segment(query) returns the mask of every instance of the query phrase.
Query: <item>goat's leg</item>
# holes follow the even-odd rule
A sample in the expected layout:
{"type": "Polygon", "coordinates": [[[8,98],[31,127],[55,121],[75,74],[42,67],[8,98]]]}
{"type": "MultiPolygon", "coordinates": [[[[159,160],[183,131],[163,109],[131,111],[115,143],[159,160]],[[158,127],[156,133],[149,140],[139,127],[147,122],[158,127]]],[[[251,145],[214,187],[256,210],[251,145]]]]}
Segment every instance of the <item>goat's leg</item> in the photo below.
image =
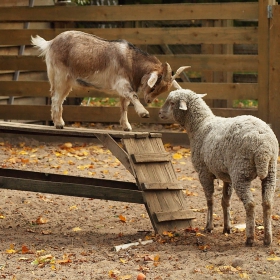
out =
{"type": "Polygon", "coordinates": [[[54,125],[57,129],[61,129],[63,128],[65,124],[63,118],[62,119],[62,114],[63,110],[62,105],[65,99],[68,95],[71,89],[71,87],[65,83],[65,85],[57,85],[57,84],[54,86],[51,98],[52,102],[51,107],[51,114],[54,125]]]}
{"type": "Polygon", "coordinates": [[[122,127],[124,131],[130,131],[133,129],[128,121],[127,113],[128,107],[130,103],[130,101],[122,97],[120,97],[120,103],[121,113],[120,124],[122,127]]]}
{"type": "Polygon", "coordinates": [[[241,179],[231,183],[234,188],[238,197],[243,203],[246,213],[246,241],[245,245],[248,246],[252,246],[254,242],[255,224],[255,205],[252,193],[250,189],[250,182],[241,179]]]}
{"type": "Polygon", "coordinates": [[[232,187],[229,183],[225,182],[224,181],[223,190],[223,194],[222,198],[221,203],[223,209],[224,221],[224,226],[223,233],[230,233],[231,229],[230,214],[230,202],[233,188],[232,187]]]}
{"type": "Polygon", "coordinates": [[[263,243],[267,246],[271,244],[272,240],[271,214],[273,205],[273,201],[276,184],[276,166],[277,165],[273,164],[269,166],[269,169],[268,176],[262,180],[262,201],[263,211],[264,233],[264,239],[263,243]]]}
{"type": "Polygon", "coordinates": [[[207,171],[201,171],[199,174],[199,179],[201,184],[203,188],[207,203],[207,217],[205,231],[209,232],[213,232],[212,231],[214,227],[213,224],[213,204],[214,184],[214,178],[213,174],[212,174],[207,171]]]}
{"type": "Polygon", "coordinates": [[[149,118],[149,113],[141,103],[139,100],[137,93],[131,90],[129,90],[124,94],[122,96],[131,102],[134,106],[136,112],[140,117],[145,118],[149,118]]]}

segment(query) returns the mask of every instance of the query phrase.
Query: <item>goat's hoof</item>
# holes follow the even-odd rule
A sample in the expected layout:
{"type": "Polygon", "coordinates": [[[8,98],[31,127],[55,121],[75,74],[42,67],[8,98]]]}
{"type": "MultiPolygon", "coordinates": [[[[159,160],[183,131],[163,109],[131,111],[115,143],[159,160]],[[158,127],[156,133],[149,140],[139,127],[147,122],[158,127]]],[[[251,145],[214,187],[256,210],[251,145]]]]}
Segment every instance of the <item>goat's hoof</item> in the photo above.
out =
{"type": "Polygon", "coordinates": [[[141,116],[139,117],[144,118],[149,118],[150,117],[149,113],[143,113],[139,115],[141,116]]]}
{"type": "Polygon", "coordinates": [[[123,128],[123,130],[129,132],[133,130],[129,128],[123,128]]]}
{"type": "Polygon", "coordinates": [[[62,125],[56,125],[56,127],[55,125],[56,129],[63,129],[65,127],[62,125]]]}

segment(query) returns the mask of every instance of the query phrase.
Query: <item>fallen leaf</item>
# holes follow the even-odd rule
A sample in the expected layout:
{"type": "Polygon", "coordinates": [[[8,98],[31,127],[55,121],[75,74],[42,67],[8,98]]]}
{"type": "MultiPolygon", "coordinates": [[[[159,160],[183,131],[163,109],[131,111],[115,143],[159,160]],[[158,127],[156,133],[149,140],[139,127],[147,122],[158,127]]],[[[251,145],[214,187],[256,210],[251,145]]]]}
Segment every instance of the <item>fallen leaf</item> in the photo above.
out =
{"type": "Polygon", "coordinates": [[[276,256],[272,257],[267,258],[268,261],[280,261],[280,257],[276,256]]]}
{"type": "Polygon", "coordinates": [[[121,222],[125,223],[126,221],[126,217],[122,215],[119,215],[119,218],[121,222]]]}
{"type": "Polygon", "coordinates": [[[77,232],[82,230],[82,229],[78,227],[74,227],[72,230],[72,231],[77,232]]]}
{"type": "Polygon", "coordinates": [[[178,159],[176,160],[181,159],[182,159],[182,155],[178,153],[174,153],[176,154],[173,154],[172,158],[173,156],[173,159],[178,159]]]}
{"type": "Polygon", "coordinates": [[[36,219],[35,223],[39,225],[40,224],[46,224],[48,221],[49,220],[40,216],[36,219]]]}
{"type": "Polygon", "coordinates": [[[14,248],[14,244],[11,244],[10,247],[10,249],[7,249],[6,252],[8,254],[13,254],[17,252],[14,248]]]}

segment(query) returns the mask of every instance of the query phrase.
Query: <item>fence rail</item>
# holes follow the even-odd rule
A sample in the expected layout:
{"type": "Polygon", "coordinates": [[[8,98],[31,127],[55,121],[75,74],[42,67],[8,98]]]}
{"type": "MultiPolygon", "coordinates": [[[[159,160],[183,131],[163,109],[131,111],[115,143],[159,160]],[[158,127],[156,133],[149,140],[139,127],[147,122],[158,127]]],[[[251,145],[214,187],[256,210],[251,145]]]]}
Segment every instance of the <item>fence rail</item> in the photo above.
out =
{"type": "MultiPolygon", "coordinates": [[[[199,82],[188,83],[183,80],[178,81],[183,88],[189,88],[199,93],[207,93],[206,100],[225,100],[258,99],[258,108],[248,110],[240,108],[212,108],[217,115],[228,117],[245,114],[251,114],[257,116],[270,123],[280,140],[280,128],[276,125],[280,118],[276,105],[280,106],[279,98],[275,92],[280,91],[279,86],[276,81],[276,72],[270,77],[270,72],[274,71],[270,66],[270,61],[276,51],[276,48],[270,48],[269,44],[270,32],[277,34],[272,23],[279,24],[277,20],[267,19],[267,6],[272,4],[277,15],[277,6],[273,0],[265,0],[258,2],[248,3],[240,2],[236,3],[176,4],[105,6],[42,6],[30,8],[26,7],[0,7],[0,22],[9,24],[19,22],[49,22],[54,24],[54,28],[28,29],[18,29],[13,27],[0,30],[0,46],[13,46],[26,45],[28,51],[25,56],[9,53],[0,56],[0,73],[15,71],[46,72],[46,66],[42,58],[38,57],[35,49],[30,47],[30,37],[38,34],[44,38],[49,40],[64,31],[74,29],[93,34],[110,40],[122,38],[134,44],[144,46],[160,46],[164,53],[156,56],[163,62],[167,61],[171,65],[172,69],[176,69],[183,65],[191,65],[191,71],[202,73],[204,82],[199,82]],[[258,83],[233,83],[232,72],[239,73],[254,73],[258,75],[258,83]],[[175,45],[179,46],[192,45],[201,45],[202,53],[198,54],[185,53],[181,54],[174,53],[168,48],[175,45]],[[232,46],[237,44],[252,45],[258,45],[259,54],[233,54],[232,46]],[[228,22],[233,20],[250,21],[258,21],[258,26],[235,27],[228,22]],[[96,23],[88,28],[77,28],[74,22],[87,22],[96,23]],[[110,28],[96,28],[101,23],[106,25],[110,24],[110,28]],[[192,22],[201,23],[194,27],[192,22]]],[[[7,97],[15,96],[24,97],[49,97],[49,83],[45,80],[29,80],[9,81],[2,79],[0,74],[0,96],[7,97]]],[[[64,106],[64,120],[71,121],[117,122],[119,115],[119,108],[74,106],[64,106]]],[[[0,105],[0,119],[37,120],[50,120],[50,108],[48,104],[32,106],[32,105],[0,105]]],[[[143,122],[158,123],[163,121],[158,119],[158,108],[149,108],[151,119],[140,119],[131,107],[128,116],[132,122],[143,122]]],[[[69,97],[107,97],[109,93],[92,90],[75,90],[70,93],[69,97]]],[[[275,71],[279,71],[278,66],[274,66],[275,71]]],[[[167,93],[160,95],[165,98],[167,93]]]]}

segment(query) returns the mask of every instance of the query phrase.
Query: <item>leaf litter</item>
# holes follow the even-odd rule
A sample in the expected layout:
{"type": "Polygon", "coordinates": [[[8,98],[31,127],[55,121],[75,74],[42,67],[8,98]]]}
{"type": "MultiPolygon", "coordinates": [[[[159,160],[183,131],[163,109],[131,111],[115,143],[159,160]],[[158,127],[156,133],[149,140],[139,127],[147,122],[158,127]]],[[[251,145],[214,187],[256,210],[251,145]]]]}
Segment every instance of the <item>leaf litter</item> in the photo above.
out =
{"type": "MultiPolygon", "coordinates": [[[[263,230],[261,207],[256,207],[256,245],[252,248],[245,247],[245,230],[237,225],[244,225],[245,219],[243,206],[234,194],[232,200],[232,220],[233,230],[232,234],[222,234],[222,212],[220,201],[222,192],[217,183],[215,193],[215,214],[214,218],[215,228],[212,233],[205,233],[206,205],[205,198],[196,174],[192,168],[190,150],[186,147],[165,144],[165,149],[171,154],[172,160],[178,179],[183,183],[185,196],[189,207],[195,214],[194,226],[180,231],[165,231],[162,235],[155,234],[144,206],[140,205],[91,199],[1,190],[3,199],[0,204],[1,221],[3,235],[0,247],[3,254],[9,257],[8,262],[0,258],[0,277],[14,279],[51,279],[52,275],[60,279],[124,279],[136,279],[140,271],[150,279],[222,279],[229,277],[236,279],[278,279],[279,274],[277,268],[280,256],[280,233],[279,224],[280,206],[279,180],[276,192],[274,209],[272,214],[273,232],[273,244],[269,249],[262,246],[263,230]],[[116,246],[131,243],[138,243],[116,251],[111,250],[116,246]],[[245,260],[238,267],[233,266],[235,259],[241,257],[245,260]],[[140,243],[151,240],[145,245],[140,243]]],[[[30,142],[25,139],[9,141],[0,138],[0,164],[2,168],[10,168],[68,175],[102,178],[125,181],[136,181],[115,157],[102,145],[94,143],[41,143],[36,140],[30,142]]],[[[261,184],[256,180],[251,189],[257,206],[261,206],[261,184]]]]}

